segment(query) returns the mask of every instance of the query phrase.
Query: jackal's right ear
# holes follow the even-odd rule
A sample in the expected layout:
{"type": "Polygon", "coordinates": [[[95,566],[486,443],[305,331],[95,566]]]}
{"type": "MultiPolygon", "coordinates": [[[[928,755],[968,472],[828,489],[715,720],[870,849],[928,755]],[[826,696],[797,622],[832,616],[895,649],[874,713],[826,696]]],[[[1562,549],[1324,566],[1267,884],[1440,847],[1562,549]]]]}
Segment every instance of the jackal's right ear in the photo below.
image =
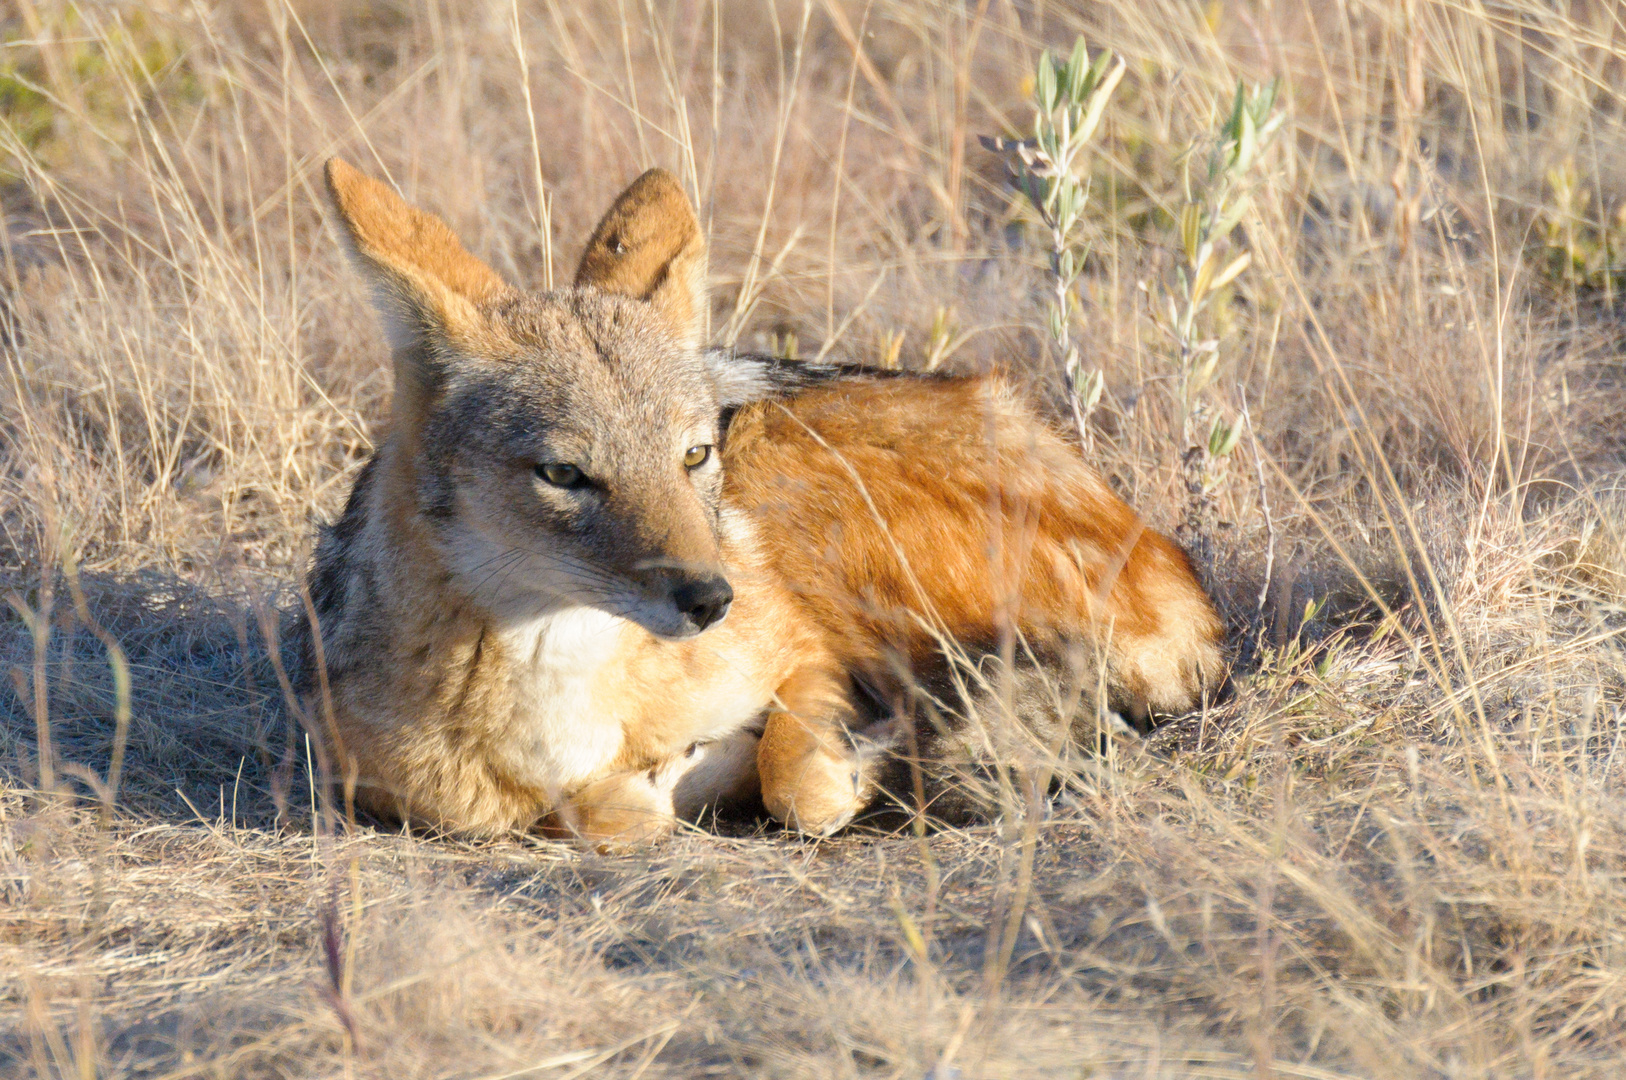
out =
{"type": "Polygon", "coordinates": [[[433,335],[456,341],[476,337],[485,323],[475,305],[507,295],[511,288],[489,267],[467,251],[449,227],[440,218],[410,206],[386,185],[366,176],[336,157],[326,164],[326,185],[349,240],[352,253],[370,278],[392,348],[398,351],[422,345],[433,335]]]}
{"type": "Polygon", "coordinates": [[[693,347],[701,346],[707,302],[706,287],[706,248],[698,220],[678,180],[670,172],[656,168],[644,173],[619,195],[596,228],[583,254],[574,284],[649,301],[683,342],[693,347]]]}

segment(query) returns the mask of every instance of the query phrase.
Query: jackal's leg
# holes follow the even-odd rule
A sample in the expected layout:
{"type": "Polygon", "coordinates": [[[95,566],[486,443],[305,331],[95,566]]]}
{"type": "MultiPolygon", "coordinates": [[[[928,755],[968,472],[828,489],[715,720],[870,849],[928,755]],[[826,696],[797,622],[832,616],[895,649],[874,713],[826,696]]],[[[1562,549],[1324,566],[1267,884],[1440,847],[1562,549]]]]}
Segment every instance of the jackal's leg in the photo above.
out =
{"type": "Polygon", "coordinates": [[[631,848],[657,842],[671,832],[679,819],[694,820],[707,808],[752,798],[757,792],[756,757],[758,738],[753,732],[741,732],[723,739],[696,745],[648,769],[614,774],[594,782],[572,794],[565,805],[552,816],[551,831],[576,836],[603,851],[631,848]]]}
{"type": "Polygon", "coordinates": [[[855,717],[846,678],[817,668],[804,668],[778,689],[776,708],[769,714],[756,757],[763,801],[771,815],[791,828],[817,835],[829,835],[844,826],[876,796],[877,753],[867,752],[848,734],[855,717]]]}

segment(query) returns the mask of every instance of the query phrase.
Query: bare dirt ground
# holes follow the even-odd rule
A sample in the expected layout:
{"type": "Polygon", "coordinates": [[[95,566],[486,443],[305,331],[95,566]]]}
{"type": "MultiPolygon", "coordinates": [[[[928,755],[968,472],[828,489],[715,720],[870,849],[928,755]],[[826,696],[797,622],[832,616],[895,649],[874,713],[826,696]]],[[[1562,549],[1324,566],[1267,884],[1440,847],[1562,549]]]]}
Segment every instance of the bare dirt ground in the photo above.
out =
{"type": "Polygon", "coordinates": [[[67,3],[21,0],[0,12],[0,356],[0,992],[0,1075],[24,1077],[1615,1077],[1626,1059],[1626,323],[1626,22],[1612,3],[1271,2],[938,5],[915,0],[784,2],[67,3]],[[533,838],[477,843],[347,823],[326,809],[268,646],[304,565],[314,524],[334,515],[384,421],[391,384],[384,344],[319,199],[321,160],[340,152],[446,218],[502,274],[531,288],[565,280],[596,213],[644,166],[671,167],[695,196],[711,238],[717,341],[915,367],[1012,367],[1056,401],[1044,240],[976,135],[1026,133],[1037,51],[1083,34],[1129,63],[1087,158],[1089,251],[1070,332],[1105,383],[1089,451],[1122,494],[1171,531],[1191,506],[1181,462],[1191,418],[1250,424],[1208,477],[1205,572],[1234,632],[1235,693],[1210,709],[1053,765],[1063,782],[1028,801],[1029,760],[981,823],[941,828],[896,811],[819,842],[749,819],[707,824],[647,853],[611,857],[533,838]],[[1281,75],[1285,125],[1263,152],[1232,247],[1253,261],[1195,324],[1218,358],[1211,382],[1188,395],[1167,309],[1180,294],[1178,220],[1237,85],[1281,75]]]}

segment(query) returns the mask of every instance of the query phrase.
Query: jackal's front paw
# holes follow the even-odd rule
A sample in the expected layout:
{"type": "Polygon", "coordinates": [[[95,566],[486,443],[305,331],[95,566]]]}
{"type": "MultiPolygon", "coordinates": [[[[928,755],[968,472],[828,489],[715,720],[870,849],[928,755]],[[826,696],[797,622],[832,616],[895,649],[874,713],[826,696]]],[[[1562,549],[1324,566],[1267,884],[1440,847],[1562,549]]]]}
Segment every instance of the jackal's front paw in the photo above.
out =
{"type": "Polygon", "coordinates": [[[572,795],[565,806],[555,813],[556,831],[564,832],[591,845],[601,852],[620,851],[652,844],[666,837],[676,825],[673,789],[682,772],[658,766],[650,769],[612,775],[588,785],[572,795]]]}
{"type": "Polygon", "coordinates": [[[845,826],[872,801],[876,793],[875,774],[879,760],[897,739],[891,724],[878,725],[854,737],[841,728],[812,725],[788,713],[776,713],[770,718],[758,749],[758,767],[763,801],[770,814],[788,827],[813,835],[828,836],[845,826]]]}
{"type": "Polygon", "coordinates": [[[657,842],[673,830],[679,819],[694,820],[704,811],[756,797],[756,735],[747,730],[707,743],[698,743],[648,769],[609,776],[580,789],[555,816],[556,831],[565,832],[594,845],[601,851],[622,850],[657,842]]]}

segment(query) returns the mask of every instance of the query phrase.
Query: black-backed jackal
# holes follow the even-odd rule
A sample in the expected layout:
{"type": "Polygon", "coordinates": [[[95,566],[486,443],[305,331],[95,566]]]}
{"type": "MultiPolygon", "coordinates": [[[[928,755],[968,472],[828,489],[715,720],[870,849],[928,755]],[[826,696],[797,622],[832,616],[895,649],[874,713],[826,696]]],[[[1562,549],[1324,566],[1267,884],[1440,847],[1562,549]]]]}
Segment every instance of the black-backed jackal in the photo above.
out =
{"type": "Polygon", "coordinates": [[[1008,381],[823,370],[704,348],[705,246],[691,206],[671,175],[651,170],[622,193],[592,236],[572,287],[534,296],[518,292],[465,250],[444,223],[335,159],[326,180],[357,262],[370,279],[394,354],[395,391],[389,435],[361,472],[340,521],[322,535],[309,583],[321,641],[304,640],[308,688],[323,682],[332,752],[364,808],[460,831],[565,828],[603,844],[652,838],[706,805],[757,792],[780,821],[817,834],[840,828],[874,796],[876,762],[849,735],[873,717],[874,687],[929,667],[949,639],[986,649],[1015,633],[1041,649],[1091,641],[1113,704],[1137,713],[1186,711],[1221,673],[1220,622],[1181,550],[1142,522],[1008,381]]]}

